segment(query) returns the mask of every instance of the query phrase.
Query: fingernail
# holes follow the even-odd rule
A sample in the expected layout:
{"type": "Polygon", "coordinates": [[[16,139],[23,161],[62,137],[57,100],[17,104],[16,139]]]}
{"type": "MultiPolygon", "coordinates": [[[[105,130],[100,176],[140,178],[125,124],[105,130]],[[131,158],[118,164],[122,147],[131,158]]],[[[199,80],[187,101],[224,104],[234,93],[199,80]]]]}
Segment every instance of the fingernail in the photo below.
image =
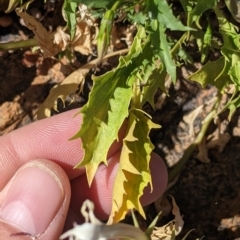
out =
{"type": "Polygon", "coordinates": [[[64,200],[64,190],[59,178],[54,172],[40,163],[38,164],[30,164],[18,172],[13,180],[13,181],[0,208],[0,216],[3,220],[16,225],[23,229],[24,232],[31,234],[40,234],[45,231],[59,210],[64,200]]]}

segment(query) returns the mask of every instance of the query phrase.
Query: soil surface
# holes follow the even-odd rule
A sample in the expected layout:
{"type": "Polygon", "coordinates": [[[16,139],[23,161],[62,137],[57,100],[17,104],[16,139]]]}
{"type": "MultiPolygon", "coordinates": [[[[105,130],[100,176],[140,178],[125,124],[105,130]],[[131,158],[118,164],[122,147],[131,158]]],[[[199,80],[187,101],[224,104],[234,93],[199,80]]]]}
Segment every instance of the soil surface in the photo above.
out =
{"type": "MultiPolygon", "coordinates": [[[[218,121],[218,125],[213,123],[210,127],[206,137],[213,135],[217,137],[216,143],[211,146],[208,152],[208,159],[203,161],[197,160],[198,148],[194,151],[184,169],[173,186],[168,189],[161,202],[168,199],[168,193],[174,197],[179,207],[185,223],[182,233],[177,239],[181,239],[190,230],[195,229],[187,239],[195,239],[203,237],[210,240],[218,239],[225,240],[240,239],[240,122],[239,111],[238,109],[229,123],[226,113],[221,114],[218,121]],[[222,135],[217,134],[219,129],[222,135]]],[[[92,58],[75,52],[75,61],[70,64],[64,57],[60,61],[49,58],[44,60],[40,53],[34,53],[29,49],[11,51],[0,51],[0,136],[37,120],[36,115],[37,109],[48,95],[50,90],[55,84],[60,82],[74,70],[80,67],[92,58]]],[[[164,160],[169,168],[173,167],[181,158],[184,152],[193,141],[198,130],[201,122],[208,113],[211,106],[211,101],[216,95],[216,90],[210,86],[203,90],[195,83],[185,80],[192,70],[189,66],[183,65],[179,71],[177,84],[169,86],[170,98],[157,91],[155,99],[156,105],[156,112],[149,106],[145,106],[146,110],[153,116],[153,122],[160,124],[162,128],[151,133],[151,138],[155,146],[155,150],[164,160]],[[194,117],[190,114],[202,106],[200,112],[194,117]]],[[[7,15],[0,13],[0,43],[15,40],[21,40],[32,37],[31,33],[22,25],[14,13],[7,15]]],[[[161,206],[160,200],[146,209],[147,214],[151,220],[157,212],[161,210],[165,213],[160,222],[162,224],[173,218],[166,207],[161,206]]],[[[115,66],[116,61],[109,61],[99,69],[93,69],[94,73],[99,74],[115,66]]],[[[64,110],[83,105],[87,98],[87,94],[80,96],[76,103],[64,110]]],[[[45,16],[43,21],[56,25],[50,12],[45,16]]],[[[86,89],[91,88],[91,81],[88,79],[86,89]]],[[[42,16],[46,13],[47,9],[42,9],[42,16]]],[[[199,68],[197,62],[194,67],[199,68]]]]}

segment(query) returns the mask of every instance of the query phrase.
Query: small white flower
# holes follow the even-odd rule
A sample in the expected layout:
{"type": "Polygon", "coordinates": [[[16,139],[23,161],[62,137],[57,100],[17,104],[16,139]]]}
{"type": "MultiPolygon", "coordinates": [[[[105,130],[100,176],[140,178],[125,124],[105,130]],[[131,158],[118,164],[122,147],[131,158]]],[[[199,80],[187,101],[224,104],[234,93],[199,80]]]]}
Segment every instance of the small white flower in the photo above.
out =
{"type": "Polygon", "coordinates": [[[85,223],[81,225],[74,224],[74,227],[60,236],[60,240],[67,238],[70,240],[96,240],[121,239],[125,238],[139,240],[148,240],[148,237],[139,229],[133,226],[126,224],[121,223],[110,225],[106,225],[99,221],[95,216],[93,212],[94,207],[93,203],[87,200],[83,204],[82,209],[81,207],[81,212],[85,218],[85,223]]]}
{"type": "Polygon", "coordinates": [[[81,225],[74,224],[74,228],[64,233],[60,238],[61,240],[67,238],[68,236],[69,240],[107,240],[107,238],[103,237],[100,236],[102,231],[101,229],[102,225],[98,225],[90,223],[85,223],[81,225]]]}

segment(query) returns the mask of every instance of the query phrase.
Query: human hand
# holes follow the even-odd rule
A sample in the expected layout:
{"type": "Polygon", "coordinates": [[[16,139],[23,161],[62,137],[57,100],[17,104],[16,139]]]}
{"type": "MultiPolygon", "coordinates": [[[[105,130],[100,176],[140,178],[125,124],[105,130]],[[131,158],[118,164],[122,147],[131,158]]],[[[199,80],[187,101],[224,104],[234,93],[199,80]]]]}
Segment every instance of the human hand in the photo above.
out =
{"type": "MultiPolygon", "coordinates": [[[[108,158],[108,166],[101,165],[98,170],[90,188],[88,186],[84,168],[78,169],[72,169],[83,157],[83,153],[80,139],[68,141],[79,129],[79,125],[82,116],[72,117],[77,113],[77,109],[46,119],[36,122],[12,132],[0,138],[0,239],[8,240],[26,240],[30,239],[47,240],[59,239],[65,224],[65,229],[72,227],[72,223],[82,221],[80,214],[80,208],[84,200],[88,199],[94,202],[95,206],[95,213],[98,218],[102,220],[106,219],[110,213],[111,209],[112,189],[115,176],[117,172],[121,143],[114,143],[109,151],[108,158]]],[[[141,199],[143,205],[149,204],[161,195],[165,189],[167,182],[167,173],[165,165],[157,155],[153,153],[150,164],[153,184],[153,192],[150,193],[150,188],[146,188],[141,199]]]]}

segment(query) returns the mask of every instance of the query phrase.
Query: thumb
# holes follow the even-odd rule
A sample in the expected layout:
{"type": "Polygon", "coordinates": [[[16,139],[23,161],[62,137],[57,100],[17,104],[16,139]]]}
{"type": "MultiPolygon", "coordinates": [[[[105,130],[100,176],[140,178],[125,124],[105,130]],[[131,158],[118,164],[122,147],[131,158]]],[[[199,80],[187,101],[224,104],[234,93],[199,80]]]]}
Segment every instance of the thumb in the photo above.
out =
{"type": "Polygon", "coordinates": [[[60,166],[48,160],[34,160],[22,166],[11,179],[0,193],[0,228],[1,238],[12,240],[14,235],[14,240],[18,240],[37,239],[41,240],[54,239],[58,239],[62,231],[70,202],[70,184],[66,174],[60,166]]]}

